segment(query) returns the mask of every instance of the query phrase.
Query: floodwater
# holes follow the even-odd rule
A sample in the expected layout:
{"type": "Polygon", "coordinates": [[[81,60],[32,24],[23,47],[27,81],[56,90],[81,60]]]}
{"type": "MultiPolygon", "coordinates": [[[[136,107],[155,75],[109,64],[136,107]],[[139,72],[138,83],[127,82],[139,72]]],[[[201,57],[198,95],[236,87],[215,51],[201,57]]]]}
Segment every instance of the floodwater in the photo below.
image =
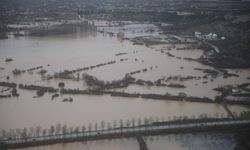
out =
{"type": "Polygon", "coordinates": [[[216,133],[199,133],[197,134],[182,134],[172,135],[158,136],[154,136],[144,137],[144,138],[147,143],[149,150],[164,150],[167,148],[177,150],[212,150],[210,149],[217,150],[223,150],[221,149],[228,150],[234,150],[235,146],[236,146],[236,142],[233,137],[233,134],[227,133],[222,134],[216,133]]]}
{"type": "MultiPolygon", "coordinates": [[[[27,128],[39,126],[47,128],[58,123],[65,124],[68,126],[80,126],[84,125],[87,127],[89,123],[101,123],[101,121],[109,122],[113,123],[114,119],[118,122],[121,119],[125,121],[130,119],[147,118],[151,117],[156,118],[164,118],[164,120],[173,119],[174,116],[180,116],[197,117],[201,114],[206,114],[210,116],[215,116],[217,112],[220,115],[224,114],[226,116],[226,112],[222,106],[213,104],[191,103],[184,102],[164,101],[147,100],[131,98],[124,98],[105,96],[85,96],[77,95],[79,96],[64,95],[52,101],[51,99],[51,95],[47,94],[40,98],[32,98],[35,94],[35,92],[24,91],[20,91],[21,95],[18,99],[16,98],[1,100],[0,111],[0,116],[1,120],[0,125],[1,129],[5,129],[22,128],[27,127],[27,128]],[[68,102],[62,102],[62,98],[73,97],[74,101],[72,103],[68,102]]],[[[244,108],[239,108],[236,110],[241,110],[244,108]]]]}
{"type": "MultiPolygon", "coordinates": [[[[211,150],[209,149],[218,150],[233,150],[236,146],[237,142],[233,139],[233,134],[229,133],[219,134],[221,133],[197,133],[195,134],[182,134],[158,136],[149,136],[143,137],[146,143],[149,150],[166,150],[166,148],[172,150],[211,150]]],[[[28,148],[25,149],[29,150],[48,150],[52,149],[69,150],[107,150],[139,150],[139,145],[135,138],[128,138],[124,139],[100,140],[96,141],[78,142],[62,144],[58,144],[28,148]]],[[[23,150],[22,148],[17,150],[23,150]]]]}
{"type": "MultiPolygon", "coordinates": [[[[47,75],[52,75],[56,72],[75,69],[112,61],[117,63],[79,73],[87,73],[93,75],[102,80],[109,81],[122,79],[129,72],[148,68],[147,72],[133,75],[133,77],[140,79],[155,81],[160,78],[179,75],[186,76],[202,76],[205,74],[193,68],[211,68],[197,62],[182,60],[170,57],[158,51],[161,46],[146,47],[142,45],[135,45],[131,42],[126,40],[121,41],[114,36],[112,37],[106,34],[91,32],[87,33],[82,33],[44,37],[22,37],[0,40],[0,67],[5,69],[0,71],[0,81],[6,81],[6,76],[10,77],[9,82],[57,87],[59,82],[65,82],[65,88],[74,88],[85,89],[89,87],[82,80],[62,79],[43,80],[37,69],[31,73],[26,73],[16,76],[10,74],[15,68],[22,69],[26,69],[39,66],[48,71],[47,75]],[[5,58],[12,58],[13,62],[5,62],[5,58]],[[114,56],[118,53],[127,53],[126,55],[114,56]],[[129,58],[125,61],[119,61],[124,58],[129,58]]],[[[222,106],[217,104],[210,104],[182,102],[151,100],[105,96],[61,95],[52,101],[51,94],[46,93],[43,97],[37,98],[32,98],[36,95],[34,91],[18,90],[21,95],[17,98],[0,99],[0,129],[6,130],[20,128],[29,128],[39,126],[43,128],[48,128],[52,125],[61,124],[65,124],[69,127],[86,126],[104,121],[107,123],[115,121],[142,118],[161,118],[165,120],[173,119],[173,117],[178,116],[198,117],[202,114],[206,114],[209,116],[227,116],[226,112],[222,106]],[[73,97],[73,102],[62,102],[63,98],[73,97]]],[[[233,77],[226,79],[219,77],[210,82],[210,79],[195,80],[182,82],[187,88],[183,89],[179,89],[164,87],[145,87],[130,85],[128,88],[116,89],[120,91],[143,93],[154,93],[165,94],[166,92],[177,95],[180,92],[184,92],[191,96],[208,97],[212,98],[219,94],[212,90],[220,85],[237,84],[247,82],[246,78],[249,74],[250,70],[240,70],[241,78],[233,77]],[[209,81],[207,84],[203,84],[204,81],[209,81]]],[[[91,150],[105,149],[114,150],[138,149],[138,145],[134,139],[119,140],[87,142],[91,150]]],[[[78,142],[67,144],[60,144],[42,147],[32,148],[30,149],[70,149],[74,150],[83,149],[88,149],[85,143],[78,142]]],[[[161,150],[161,147],[169,146],[176,150],[186,149],[179,145],[178,142],[168,142],[168,146],[164,138],[160,138],[154,142],[148,141],[150,149],[161,150]]],[[[199,50],[179,51],[173,49],[170,52],[177,56],[184,57],[197,58],[203,53],[199,50]]],[[[148,33],[138,29],[138,25],[121,29],[130,37],[141,35],[158,35],[155,33],[148,33]],[[129,30],[136,28],[136,33],[129,30]]],[[[242,106],[229,106],[236,114],[249,109],[242,106]]],[[[5,88],[0,87],[1,90],[5,88]]]]}
{"type": "MultiPolygon", "coordinates": [[[[33,147],[29,148],[25,148],[25,150],[58,150],[56,149],[65,150],[139,150],[139,146],[135,138],[127,138],[125,139],[121,139],[103,140],[94,141],[82,142],[78,142],[62,144],[57,144],[45,146],[33,147]]],[[[20,150],[24,150],[22,149],[17,149],[20,150]]]]}

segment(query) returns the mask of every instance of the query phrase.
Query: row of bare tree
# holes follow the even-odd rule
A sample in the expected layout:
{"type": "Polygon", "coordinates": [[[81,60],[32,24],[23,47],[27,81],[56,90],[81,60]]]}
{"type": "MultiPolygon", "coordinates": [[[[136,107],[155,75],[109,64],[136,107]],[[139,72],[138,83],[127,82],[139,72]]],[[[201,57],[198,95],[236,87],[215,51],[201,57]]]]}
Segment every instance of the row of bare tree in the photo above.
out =
{"type": "Polygon", "coordinates": [[[106,129],[109,130],[117,128],[121,129],[125,127],[132,127],[144,125],[149,125],[153,123],[160,122],[164,122],[179,121],[191,119],[201,119],[199,120],[213,118],[217,119],[227,117],[223,114],[224,113],[220,114],[217,113],[212,116],[213,115],[202,114],[196,117],[196,116],[189,117],[187,116],[175,116],[166,118],[162,117],[137,118],[137,119],[133,118],[125,121],[123,120],[115,120],[112,122],[108,122],[102,121],[99,123],[90,123],[86,126],[84,126],[84,125],[80,127],[78,126],[74,127],[60,124],[52,125],[48,128],[43,128],[40,126],[35,127],[19,129],[11,129],[7,131],[3,129],[1,130],[0,139],[7,139],[9,140],[14,139],[18,139],[43,136],[49,136],[63,134],[70,134],[74,133],[77,134],[81,132],[88,132],[102,130],[106,129]]]}

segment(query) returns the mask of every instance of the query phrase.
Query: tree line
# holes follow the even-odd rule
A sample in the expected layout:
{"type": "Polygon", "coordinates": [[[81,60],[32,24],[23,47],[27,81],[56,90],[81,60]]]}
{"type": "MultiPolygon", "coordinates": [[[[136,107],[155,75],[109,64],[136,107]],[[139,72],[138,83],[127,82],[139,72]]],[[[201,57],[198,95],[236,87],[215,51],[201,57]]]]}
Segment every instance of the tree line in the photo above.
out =
{"type": "Polygon", "coordinates": [[[159,125],[164,124],[174,124],[179,123],[196,122],[196,123],[209,121],[210,120],[218,120],[229,119],[223,114],[224,113],[220,114],[217,113],[212,116],[207,114],[201,114],[198,116],[183,116],[161,117],[154,117],[134,118],[126,120],[114,120],[111,122],[102,121],[98,123],[89,123],[88,125],[76,126],[69,126],[65,124],[61,124],[59,123],[55,125],[52,125],[48,128],[43,128],[39,126],[27,128],[20,129],[22,128],[12,129],[6,130],[2,129],[0,135],[0,139],[5,140],[13,140],[37,137],[55,136],[56,135],[61,136],[69,134],[74,134],[78,135],[80,133],[88,133],[100,130],[107,130],[118,129],[122,132],[126,128],[141,126],[159,125]]]}

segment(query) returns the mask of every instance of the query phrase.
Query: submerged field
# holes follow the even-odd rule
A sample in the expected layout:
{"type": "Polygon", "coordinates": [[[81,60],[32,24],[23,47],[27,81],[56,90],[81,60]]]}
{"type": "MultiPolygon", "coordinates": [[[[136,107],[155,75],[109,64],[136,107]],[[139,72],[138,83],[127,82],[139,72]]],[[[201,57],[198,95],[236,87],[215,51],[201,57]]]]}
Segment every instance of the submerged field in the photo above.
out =
{"type": "MultiPolygon", "coordinates": [[[[113,27],[103,26],[101,22],[96,22],[98,31],[82,32],[73,34],[38,37],[28,36],[16,37],[0,40],[0,82],[12,82],[18,84],[52,87],[59,90],[66,89],[74,89],[81,90],[104,88],[96,82],[87,82],[84,73],[94,77],[94,81],[99,81],[107,87],[101,90],[114,92],[129,93],[171,95],[186,97],[208,98],[214,101],[216,96],[220,97],[221,93],[212,89],[229,85],[238,85],[249,82],[250,69],[225,69],[222,71],[213,67],[200,63],[197,59],[204,55],[204,51],[195,45],[197,41],[193,38],[185,38],[172,35],[162,35],[160,29],[151,24],[131,24],[124,26],[113,27]],[[115,87],[107,88],[110,83],[121,80],[128,74],[138,82],[124,86],[120,85],[115,87]],[[121,39],[116,37],[119,32],[123,32],[125,37],[121,39]],[[26,71],[21,73],[13,73],[14,69],[26,71]],[[234,75],[225,77],[225,70],[234,75]],[[6,63],[6,58],[10,58],[14,60],[6,63]],[[57,87],[63,82],[63,87],[57,87]],[[45,69],[44,73],[40,72],[45,69]]],[[[141,97],[136,98],[108,95],[82,94],[77,95],[55,92],[59,95],[51,100],[55,93],[45,92],[43,96],[38,95],[37,91],[17,88],[18,97],[0,98],[0,130],[5,130],[41,127],[48,128],[52,125],[65,124],[69,127],[86,126],[90,123],[111,122],[115,120],[128,120],[142,118],[162,118],[166,120],[170,120],[179,116],[196,117],[206,116],[213,117],[228,116],[227,112],[220,103],[200,103],[183,101],[157,100],[153,98],[145,99],[141,97]]],[[[147,137],[148,149],[160,149],[169,145],[174,149],[194,149],[188,140],[183,141],[176,136],[147,137]],[[172,138],[178,138],[174,142],[170,142],[172,138]]],[[[111,150],[126,146],[124,149],[139,149],[132,139],[118,141],[99,141],[89,145],[90,149],[97,150],[104,146],[111,150]]],[[[241,105],[228,105],[229,109],[238,117],[242,111],[249,111],[248,107],[241,105]]],[[[67,144],[58,144],[53,146],[41,147],[41,149],[67,149],[67,144]]],[[[89,149],[81,143],[72,143],[69,149],[89,149]]],[[[0,85],[1,95],[11,94],[11,89],[0,85]]],[[[226,139],[225,146],[229,149],[232,138],[230,134],[226,139]]],[[[199,139],[195,135],[198,145],[206,145],[206,139],[199,139]]],[[[214,150],[219,143],[209,136],[209,140],[216,143],[214,150]]],[[[225,140],[219,135],[219,142],[225,140]]],[[[228,98],[235,99],[235,97],[229,95],[228,98]]]]}

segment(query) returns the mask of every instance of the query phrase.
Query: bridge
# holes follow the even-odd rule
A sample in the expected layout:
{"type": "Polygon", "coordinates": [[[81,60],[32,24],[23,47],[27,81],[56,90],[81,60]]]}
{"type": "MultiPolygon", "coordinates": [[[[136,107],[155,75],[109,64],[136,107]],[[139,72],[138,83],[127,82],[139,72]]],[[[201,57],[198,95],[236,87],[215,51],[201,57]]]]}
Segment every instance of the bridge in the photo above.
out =
{"type": "MultiPolygon", "coordinates": [[[[200,119],[194,119],[178,121],[157,122],[149,123],[151,124],[129,127],[122,127],[111,129],[106,129],[93,131],[89,131],[74,133],[58,134],[46,136],[31,137],[10,139],[0,140],[0,149],[7,149],[28,147],[61,143],[80,141],[85,141],[105,139],[119,138],[130,137],[138,137],[150,135],[155,135],[181,133],[185,133],[204,132],[208,131],[239,130],[250,129],[250,119],[231,119],[225,118],[223,119],[209,119],[200,121],[200,119]]],[[[136,138],[141,145],[145,145],[141,138],[136,138]]]]}

